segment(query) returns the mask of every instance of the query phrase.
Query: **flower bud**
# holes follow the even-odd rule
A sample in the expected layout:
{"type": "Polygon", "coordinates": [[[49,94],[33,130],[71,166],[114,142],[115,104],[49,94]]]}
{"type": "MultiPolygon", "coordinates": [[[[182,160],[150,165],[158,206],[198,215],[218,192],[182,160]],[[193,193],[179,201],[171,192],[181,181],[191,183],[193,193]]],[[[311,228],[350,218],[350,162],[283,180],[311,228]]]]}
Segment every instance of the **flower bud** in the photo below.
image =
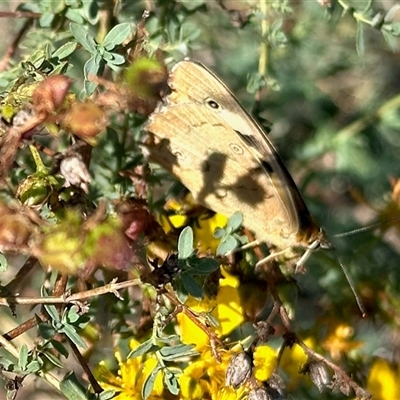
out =
{"type": "Polygon", "coordinates": [[[95,137],[101,133],[105,128],[107,124],[107,119],[105,114],[101,108],[94,104],[89,102],[82,103],[78,102],[75,102],[66,113],[61,123],[62,127],[93,146],[96,142],[95,137]]]}
{"type": "Polygon", "coordinates": [[[86,193],[88,193],[88,185],[91,179],[88,169],[83,161],[82,156],[78,153],[74,153],[73,155],[67,156],[61,160],[60,167],[60,172],[63,176],[65,180],[65,186],[68,187],[73,185],[82,189],[86,193]]]}
{"type": "Polygon", "coordinates": [[[54,75],[47,78],[43,81],[38,84],[34,91],[32,95],[32,100],[36,113],[44,113],[48,114],[54,111],[62,105],[65,98],[72,83],[71,79],[65,76],[61,75],[54,75]]]}
{"type": "Polygon", "coordinates": [[[260,388],[253,389],[249,392],[248,396],[248,400],[273,400],[273,399],[269,394],[266,389],[260,387],[260,388]]]}
{"type": "Polygon", "coordinates": [[[236,389],[245,384],[250,377],[252,368],[252,361],[250,357],[247,353],[243,352],[233,356],[230,361],[230,363],[226,372],[226,385],[231,386],[236,389]]]}
{"type": "Polygon", "coordinates": [[[164,64],[159,61],[142,57],[134,61],[126,71],[125,76],[125,80],[128,85],[130,90],[139,98],[143,100],[160,100],[160,93],[166,86],[168,76],[168,72],[164,64]]]}
{"type": "Polygon", "coordinates": [[[322,362],[314,361],[310,361],[303,367],[303,371],[308,372],[310,378],[319,391],[322,392],[323,388],[328,385],[329,381],[329,379],[325,366],[322,362]]]}

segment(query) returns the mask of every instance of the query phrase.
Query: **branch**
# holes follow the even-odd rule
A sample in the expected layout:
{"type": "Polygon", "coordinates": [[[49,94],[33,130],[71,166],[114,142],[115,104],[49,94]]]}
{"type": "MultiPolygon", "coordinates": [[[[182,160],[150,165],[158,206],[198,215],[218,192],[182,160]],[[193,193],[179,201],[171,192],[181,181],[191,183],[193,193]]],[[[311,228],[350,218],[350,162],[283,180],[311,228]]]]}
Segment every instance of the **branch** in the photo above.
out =
{"type": "Polygon", "coordinates": [[[6,306],[17,305],[25,305],[48,304],[60,304],[75,303],[97,296],[109,293],[113,293],[116,297],[120,297],[118,291],[128,287],[137,285],[141,282],[139,279],[135,279],[117,283],[115,278],[111,283],[97,288],[69,295],[41,297],[32,297],[14,296],[0,297],[0,305],[6,306]]]}

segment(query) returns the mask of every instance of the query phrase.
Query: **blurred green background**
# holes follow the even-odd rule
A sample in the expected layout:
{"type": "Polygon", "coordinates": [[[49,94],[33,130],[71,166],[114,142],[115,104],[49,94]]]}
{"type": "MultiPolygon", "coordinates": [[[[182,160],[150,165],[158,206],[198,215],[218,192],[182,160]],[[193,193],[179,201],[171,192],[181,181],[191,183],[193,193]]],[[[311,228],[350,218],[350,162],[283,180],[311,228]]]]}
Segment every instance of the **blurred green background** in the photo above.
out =
{"type": "MultiPolygon", "coordinates": [[[[378,356],[395,363],[400,362],[400,251],[398,205],[389,207],[392,189],[391,182],[400,176],[400,48],[400,8],[397,1],[336,1],[323,5],[314,0],[282,1],[127,1],[116,2],[119,21],[137,24],[145,8],[151,11],[146,27],[149,33],[151,49],[161,48],[169,65],[187,56],[200,61],[215,72],[232,90],[247,109],[251,111],[270,129],[269,135],[299,187],[311,212],[330,237],[337,250],[315,253],[307,264],[307,274],[296,277],[298,288],[285,293],[288,307],[294,311],[296,332],[305,338],[311,336],[324,342],[331,326],[344,323],[355,330],[351,340],[363,342],[362,348],[349,348],[350,355],[335,361],[364,385],[373,358],[378,356]],[[350,289],[335,257],[339,257],[350,273],[367,312],[366,318],[362,318],[350,289]],[[335,236],[379,221],[379,225],[343,238],[335,236]]],[[[108,131],[94,151],[91,168],[98,191],[90,193],[96,200],[96,193],[110,193],[115,190],[114,183],[106,180],[111,176],[110,169],[122,167],[114,160],[115,151],[111,137],[115,132],[108,131]]],[[[47,43],[56,48],[69,38],[63,35],[69,28],[43,27],[36,21],[17,52],[15,60],[22,59],[47,43]]],[[[342,395],[324,392],[323,396],[314,388],[304,385],[291,395],[297,399],[348,398],[342,395]]],[[[10,42],[20,21],[16,19],[2,19],[2,54],[10,42]]],[[[87,55],[81,53],[73,57],[69,76],[82,77],[81,67],[87,55]]],[[[42,12],[50,4],[61,3],[39,1],[28,4],[42,12]]],[[[26,399],[45,399],[46,393],[34,394],[27,389],[26,399]]],[[[2,2],[2,10],[13,10],[18,2],[2,2]]]]}

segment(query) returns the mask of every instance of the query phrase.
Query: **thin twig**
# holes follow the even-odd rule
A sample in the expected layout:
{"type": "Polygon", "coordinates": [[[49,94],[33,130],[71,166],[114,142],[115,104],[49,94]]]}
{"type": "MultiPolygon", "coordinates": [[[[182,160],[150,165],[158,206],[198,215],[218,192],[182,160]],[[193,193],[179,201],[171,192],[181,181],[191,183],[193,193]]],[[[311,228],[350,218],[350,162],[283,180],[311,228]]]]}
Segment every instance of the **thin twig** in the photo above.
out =
{"type": "Polygon", "coordinates": [[[5,293],[15,293],[18,288],[22,282],[24,278],[26,278],[35,265],[37,261],[36,257],[30,256],[25,262],[24,264],[19,270],[13,279],[6,285],[1,289],[5,291],[5,293]]]}
{"type": "Polygon", "coordinates": [[[66,336],[70,345],[71,348],[78,361],[87,375],[89,381],[95,393],[99,393],[103,392],[103,389],[98,382],[91,371],[86,361],[75,344],[66,336]]]}
{"type": "MultiPolygon", "coordinates": [[[[27,20],[19,31],[14,39],[10,44],[6,50],[2,59],[0,62],[0,72],[4,71],[8,66],[10,61],[14,56],[18,48],[18,46],[21,40],[32,24],[32,20],[27,20]]],[[[4,16],[5,16],[3,12],[0,12],[0,18],[4,16]]]]}
{"type": "Polygon", "coordinates": [[[194,312],[188,307],[184,304],[181,303],[174,293],[169,292],[165,292],[164,295],[185,315],[196,325],[202,330],[206,333],[210,340],[211,349],[214,356],[219,363],[221,360],[216,348],[217,343],[220,347],[224,347],[223,343],[215,333],[210,330],[208,326],[200,321],[198,315],[194,312]]]}
{"type": "Polygon", "coordinates": [[[1,11],[0,12],[0,18],[10,17],[17,18],[34,18],[36,19],[41,17],[42,15],[41,13],[27,12],[13,11],[15,12],[1,11]]]}
{"type": "MultiPolygon", "coordinates": [[[[7,351],[11,354],[18,359],[19,359],[19,350],[12,344],[6,339],[2,336],[0,334],[0,345],[7,351]]],[[[58,390],[60,391],[60,383],[59,379],[55,377],[55,376],[48,372],[39,371],[41,372],[36,373],[58,390]]]]}
{"type": "Polygon", "coordinates": [[[316,352],[309,347],[303,342],[297,338],[296,342],[303,350],[308,356],[312,358],[322,362],[332,369],[335,373],[339,375],[354,391],[358,397],[362,393],[364,398],[368,398],[373,396],[359,386],[352,378],[347,375],[345,371],[335,364],[320,354],[316,352]]]}
{"type": "Polygon", "coordinates": [[[1,336],[7,340],[12,340],[29,330],[36,326],[38,321],[39,320],[44,321],[43,322],[48,319],[47,314],[44,312],[40,312],[40,313],[17,326],[17,327],[2,335],[4,336],[1,336]]]}
{"type": "Polygon", "coordinates": [[[101,287],[69,295],[41,297],[34,297],[12,296],[4,297],[0,298],[0,305],[6,306],[15,305],[24,305],[47,304],[65,304],[78,302],[97,296],[112,293],[118,297],[119,297],[118,290],[137,285],[140,283],[140,279],[135,279],[117,283],[114,280],[108,284],[101,287]]]}

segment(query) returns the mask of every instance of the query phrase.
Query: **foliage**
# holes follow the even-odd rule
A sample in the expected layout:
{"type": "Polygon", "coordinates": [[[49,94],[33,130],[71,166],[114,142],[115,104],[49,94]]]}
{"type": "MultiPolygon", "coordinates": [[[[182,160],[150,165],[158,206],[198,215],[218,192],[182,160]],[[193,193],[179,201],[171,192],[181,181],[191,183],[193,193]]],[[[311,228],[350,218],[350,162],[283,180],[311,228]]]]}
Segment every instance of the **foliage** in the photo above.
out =
{"type": "Polygon", "coordinates": [[[399,250],[400,98],[398,90],[400,7],[395,0],[241,1],[130,1],[34,0],[21,3],[15,13],[7,14],[0,67],[1,107],[0,142],[0,252],[2,333],[0,361],[5,399],[46,397],[50,387],[36,387],[26,378],[35,374],[53,387],[48,399],[280,399],[284,398],[323,399],[368,398],[368,389],[379,400],[399,398],[399,250]],[[254,237],[241,226],[242,214],[218,215],[197,204],[175,178],[145,157],[149,139],[141,128],[167,90],[168,68],[187,55],[204,63],[224,81],[265,128],[298,185],[313,216],[330,236],[336,250],[313,252],[304,275],[295,275],[286,259],[273,260],[266,268],[253,268],[257,261],[269,253],[267,246],[246,249],[254,237]],[[337,260],[338,256],[349,270],[367,314],[363,319],[337,260]],[[347,232],[374,222],[373,228],[335,238],[334,233],[347,232]],[[81,366],[71,365],[74,357],[81,366]]]}

